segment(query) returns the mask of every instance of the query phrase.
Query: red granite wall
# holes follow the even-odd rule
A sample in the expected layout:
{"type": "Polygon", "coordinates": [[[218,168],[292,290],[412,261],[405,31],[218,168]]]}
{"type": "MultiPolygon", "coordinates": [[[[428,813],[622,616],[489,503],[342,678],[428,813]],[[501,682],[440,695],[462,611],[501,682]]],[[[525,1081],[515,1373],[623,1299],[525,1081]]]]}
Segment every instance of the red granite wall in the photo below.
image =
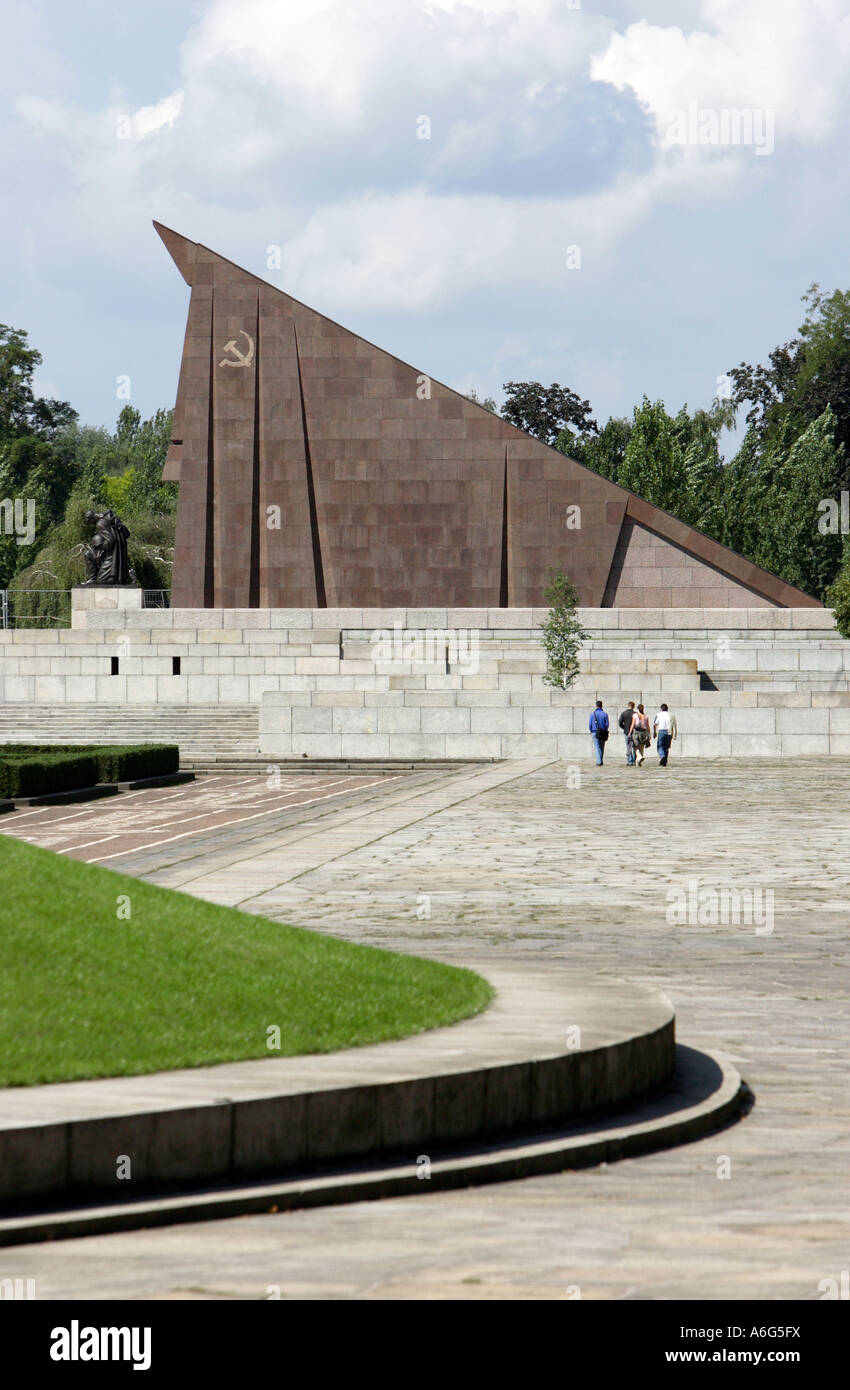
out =
{"type": "Polygon", "coordinates": [[[632,581],[643,569],[698,574],[699,591],[737,594],[741,581],[767,604],[815,604],[805,595],[510,425],[505,421],[195,242],[154,224],[192,291],[175,413],[174,439],[163,476],[181,481],[171,603],[188,607],[540,606],[549,574],[561,569],[573,579],[583,606],[624,605],[626,594],[645,606],[674,605],[673,592],[697,591],[663,578],[649,587],[632,581]],[[622,527],[626,521],[647,523],[680,552],[675,562],[622,527]],[[630,538],[616,571],[621,536],[630,538]]]}
{"type": "Polygon", "coordinates": [[[745,607],[776,606],[768,599],[645,526],[628,519],[624,523],[615,553],[602,606],[623,607],[683,608],[690,607],[745,607]]]}

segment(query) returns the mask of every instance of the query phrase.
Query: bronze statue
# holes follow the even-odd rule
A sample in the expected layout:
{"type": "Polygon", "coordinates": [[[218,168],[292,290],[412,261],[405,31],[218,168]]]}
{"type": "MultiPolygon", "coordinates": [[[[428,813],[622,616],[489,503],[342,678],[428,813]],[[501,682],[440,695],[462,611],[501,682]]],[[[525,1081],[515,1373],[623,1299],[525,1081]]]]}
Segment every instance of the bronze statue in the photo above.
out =
{"type": "Polygon", "coordinates": [[[135,575],[128,565],[127,542],[129,531],[113,511],[107,510],[101,513],[90,511],[85,512],[85,521],[95,524],[95,533],[90,544],[84,551],[88,578],[82,587],[127,585],[135,583],[135,575]]]}

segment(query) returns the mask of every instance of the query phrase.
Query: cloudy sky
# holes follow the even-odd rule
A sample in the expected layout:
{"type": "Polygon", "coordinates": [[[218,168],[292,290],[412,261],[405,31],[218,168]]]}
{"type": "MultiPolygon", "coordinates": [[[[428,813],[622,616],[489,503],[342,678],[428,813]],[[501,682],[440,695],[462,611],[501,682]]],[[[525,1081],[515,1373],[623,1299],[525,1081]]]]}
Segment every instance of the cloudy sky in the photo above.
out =
{"type": "Polygon", "coordinates": [[[115,424],[117,377],[130,376],[132,400],[145,414],[174,400],[189,292],[150,226],[152,217],[207,245],[442,381],[497,396],[509,378],[561,382],[589,398],[600,424],[611,413],[628,414],[644,393],[676,408],[709,404],[722,374],[741,360],[757,361],[796,332],[807,285],[850,288],[847,133],[850,110],[850,0],[193,0],[32,1],[5,9],[0,59],[3,123],[0,168],[6,214],[0,221],[0,321],[27,330],[44,357],[40,390],[71,401],[87,424],[115,424]]]}

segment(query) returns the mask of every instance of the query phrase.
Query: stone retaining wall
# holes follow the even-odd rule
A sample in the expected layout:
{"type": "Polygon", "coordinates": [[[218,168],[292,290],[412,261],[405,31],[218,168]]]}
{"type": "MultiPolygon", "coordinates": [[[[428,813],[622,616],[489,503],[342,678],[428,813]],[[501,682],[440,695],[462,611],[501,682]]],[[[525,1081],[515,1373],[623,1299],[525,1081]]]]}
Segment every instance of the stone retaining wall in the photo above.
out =
{"type": "Polygon", "coordinates": [[[651,715],[663,699],[679,714],[679,756],[850,754],[850,643],[839,638],[829,609],[582,609],[581,618],[591,635],[582,653],[582,672],[567,692],[548,687],[539,630],[544,609],[293,609],[287,610],[143,609],[141,590],[75,590],[72,629],[0,632],[0,737],[7,736],[16,711],[57,709],[77,707],[160,711],[161,737],[168,737],[168,708],[255,708],[259,716],[259,752],[282,757],[355,758],[583,758],[589,754],[588,716],[597,697],[616,715],[629,698],[646,703],[651,715]]]}

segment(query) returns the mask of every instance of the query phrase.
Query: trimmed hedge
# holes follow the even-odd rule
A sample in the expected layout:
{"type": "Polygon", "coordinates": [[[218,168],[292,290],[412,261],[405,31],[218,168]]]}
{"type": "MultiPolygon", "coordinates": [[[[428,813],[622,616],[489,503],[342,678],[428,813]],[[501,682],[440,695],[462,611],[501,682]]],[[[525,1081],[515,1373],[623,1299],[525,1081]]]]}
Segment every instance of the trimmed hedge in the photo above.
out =
{"type": "Polygon", "coordinates": [[[104,782],[117,782],[169,775],[179,770],[179,747],[175,745],[150,745],[102,746],[94,750],[99,762],[99,781],[104,782]]]}
{"type": "Polygon", "coordinates": [[[22,758],[0,756],[0,796],[7,798],[33,796],[94,786],[99,778],[98,758],[88,753],[63,753],[38,753],[22,758]]]}
{"type": "Polygon", "coordinates": [[[7,744],[0,747],[0,798],[35,796],[90,787],[100,783],[110,783],[170,775],[179,769],[179,749],[177,745],[82,746],[7,744]]]}

